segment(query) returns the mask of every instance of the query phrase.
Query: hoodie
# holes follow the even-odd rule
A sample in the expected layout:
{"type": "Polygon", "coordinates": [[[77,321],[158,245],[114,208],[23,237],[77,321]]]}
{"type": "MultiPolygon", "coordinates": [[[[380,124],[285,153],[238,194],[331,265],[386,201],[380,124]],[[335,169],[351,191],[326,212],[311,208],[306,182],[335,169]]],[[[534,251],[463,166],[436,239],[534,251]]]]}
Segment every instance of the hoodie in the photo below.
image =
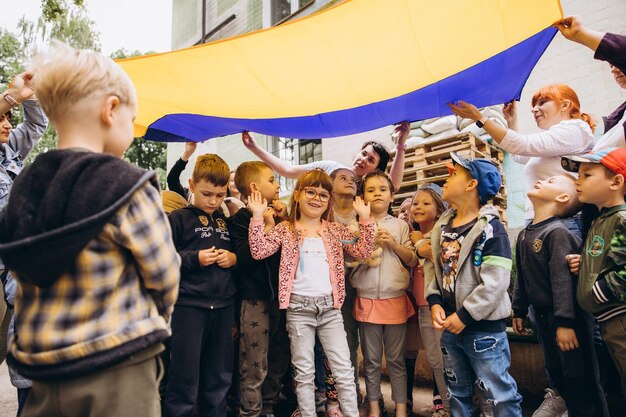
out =
{"type": "Polygon", "coordinates": [[[452,308],[466,326],[466,330],[497,332],[506,330],[505,320],[511,313],[511,302],[507,292],[510,282],[510,273],[512,264],[510,243],[507,232],[500,221],[497,209],[491,205],[485,205],[480,209],[477,221],[464,238],[457,261],[456,280],[454,295],[455,299],[455,306],[445,306],[442,292],[443,284],[443,265],[442,260],[441,233],[442,227],[452,221],[456,214],[456,210],[450,209],[443,213],[431,232],[431,241],[436,279],[431,284],[427,290],[426,297],[430,306],[439,305],[452,308]]]}

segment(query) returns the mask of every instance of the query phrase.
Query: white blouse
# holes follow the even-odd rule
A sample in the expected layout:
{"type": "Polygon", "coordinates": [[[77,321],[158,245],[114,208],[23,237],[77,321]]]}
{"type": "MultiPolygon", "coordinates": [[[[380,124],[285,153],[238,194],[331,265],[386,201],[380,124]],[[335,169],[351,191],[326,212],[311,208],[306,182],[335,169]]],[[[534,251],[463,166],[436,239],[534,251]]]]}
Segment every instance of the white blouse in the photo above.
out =
{"type": "MultiPolygon", "coordinates": [[[[589,125],[581,119],[569,119],[561,122],[553,126],[546,131],[534,134],[524,135],[509,129],[499,146],[512,154],[514,161],[525,165],[524,174],[529,190],[539,180],[567,172],[561,166],[561,157],[565,155],[578,155],[590,152],[593,146],[594,137],[589,125]]],[[[530,200],[526,199],[524,219],[530,219],[534,218],[534,210],[530,200]]]]}

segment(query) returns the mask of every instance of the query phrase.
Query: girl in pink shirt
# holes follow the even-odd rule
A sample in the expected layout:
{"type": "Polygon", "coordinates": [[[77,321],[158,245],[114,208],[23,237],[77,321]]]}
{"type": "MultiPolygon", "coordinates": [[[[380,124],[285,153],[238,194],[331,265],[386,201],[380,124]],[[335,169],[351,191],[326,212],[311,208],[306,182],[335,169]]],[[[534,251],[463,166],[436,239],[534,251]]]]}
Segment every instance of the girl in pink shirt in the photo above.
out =
{"type": "Polygon", "coordinates": [[[279,271],[279,307],[287,310],[286,319],[291,348],[292,362],[295,371],[296,391],[301,417],[316,417],[314,377],[315,373],[314,358],[315,335],[319,338],[332,368],[342,410],[346,417],[358,417],[357,395],[347,338],[340,309],[345,297],[344,264],[344,250],[354,257],[362,259],[370,257],[373,250],[376,226],[370,217],[370,207],[357,196],[353,204],[360,219],[360,238],[356,240],[346,226],[328,221],[332,208],[332,182],[329,176],[321,170],[314,170],[301,175],[296,184],[292,199],[289,219],[276,226],[265,235],[263,217],[268,202],[256,191],[248,198],[248,207],[253,214],[249,228],[250,252],[255,259],[263,259],[275,253],[282,247],[279,271]]]}

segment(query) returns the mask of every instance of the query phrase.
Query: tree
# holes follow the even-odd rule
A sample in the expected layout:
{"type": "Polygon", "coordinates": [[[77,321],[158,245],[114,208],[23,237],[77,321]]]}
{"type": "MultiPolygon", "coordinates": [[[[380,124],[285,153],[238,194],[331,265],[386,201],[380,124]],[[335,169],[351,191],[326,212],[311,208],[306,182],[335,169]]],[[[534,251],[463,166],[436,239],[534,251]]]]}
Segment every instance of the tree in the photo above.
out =
{"type": "MultiPolygon", "coordinates": [[[[95,27],[95,23],[88,18],[83,0],[41,0],[42,14],[36,23],[24,18],[20,19],[18,26],[21,36],[22,50],[25,50],[27,55],[33,55],[40,44],[47,45],[51,39],[56,39],[64,42],[75,48],[84,49],[100,50],[99,35],[95,27]]],[[[25,162],[32,162],[40,154],[55,148],[57,144],[57,132],[50,126],[46,131],[38,144],[31,152],[25,162]]]]}
{"type": "Polygon", "coordinates": [[[12,33],[4,29],[0,29],[0,92],[6,89],[11,79],[17,74],[21,73],[24,69],[24,55],[22,45],[19,39],[12,33]]]}
{"type": "MultiPolygon", "coordinates": [[[[51,39],[57,39],[79,49],[100,50],[99,36],[94,23],[88,18],[83,0],[41,0],[42,15],[36,23],[22,18],[18,25],[20,32],[21,40],[7,32],[0,32],[0,82],[4,82],[3,73],[9,79],[21,72],[25,49],[27,55],[33,54],[40,44],[48,44],[51,39]]],[[[146,169],[155,170],[158,174],[161,185],[164,189],[166,182],[166,144],[157,142],[147,141],[142,138],[135,138],[125,155],[126,160],[146,169]]],[[[49,127],[36,147],[30,154],[26,162],[31,162],[40,154],[55,148],[57,143],[57,134],[53,128],[49,127]]],[[[111,54],[111,58],[116,59],[151,54],[155,52],[142,53],[136,50],[131,52],[122,48],[111,54]]],[[[21,121],[18,114],[16,122],[21,121]]]]}

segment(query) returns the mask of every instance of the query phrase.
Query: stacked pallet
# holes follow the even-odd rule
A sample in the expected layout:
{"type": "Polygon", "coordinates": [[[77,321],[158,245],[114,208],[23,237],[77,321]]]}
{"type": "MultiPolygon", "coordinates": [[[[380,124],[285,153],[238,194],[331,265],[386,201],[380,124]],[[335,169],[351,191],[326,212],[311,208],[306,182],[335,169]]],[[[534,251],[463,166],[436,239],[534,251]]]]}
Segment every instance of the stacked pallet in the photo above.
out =
{"type": "MultiPolygon", "coordinates": [[[[435,183],[442,187],[448,176],[446,163],[451,161],[450,152],[455,152],[464,158],[489,158],[502,170],[501,166],[504,160],[504,153],[486,140],[475,136],[471,133],[467,132],[433,140],[425,140],[417,146],[405,150],[404,176],[400,188],[395,194],[394,207],[396,211],[402,201],[413,196],[418,186],[425,183],[435,183]]],[[[499,192],[494,199],[494,204],[499,210],[502,221],[506,223],[506,192],[505,179],[503,175],[503,184],[499,192]]],[[[395,156],[395,150],[392,154],[392,160],[395,156]]]]}

